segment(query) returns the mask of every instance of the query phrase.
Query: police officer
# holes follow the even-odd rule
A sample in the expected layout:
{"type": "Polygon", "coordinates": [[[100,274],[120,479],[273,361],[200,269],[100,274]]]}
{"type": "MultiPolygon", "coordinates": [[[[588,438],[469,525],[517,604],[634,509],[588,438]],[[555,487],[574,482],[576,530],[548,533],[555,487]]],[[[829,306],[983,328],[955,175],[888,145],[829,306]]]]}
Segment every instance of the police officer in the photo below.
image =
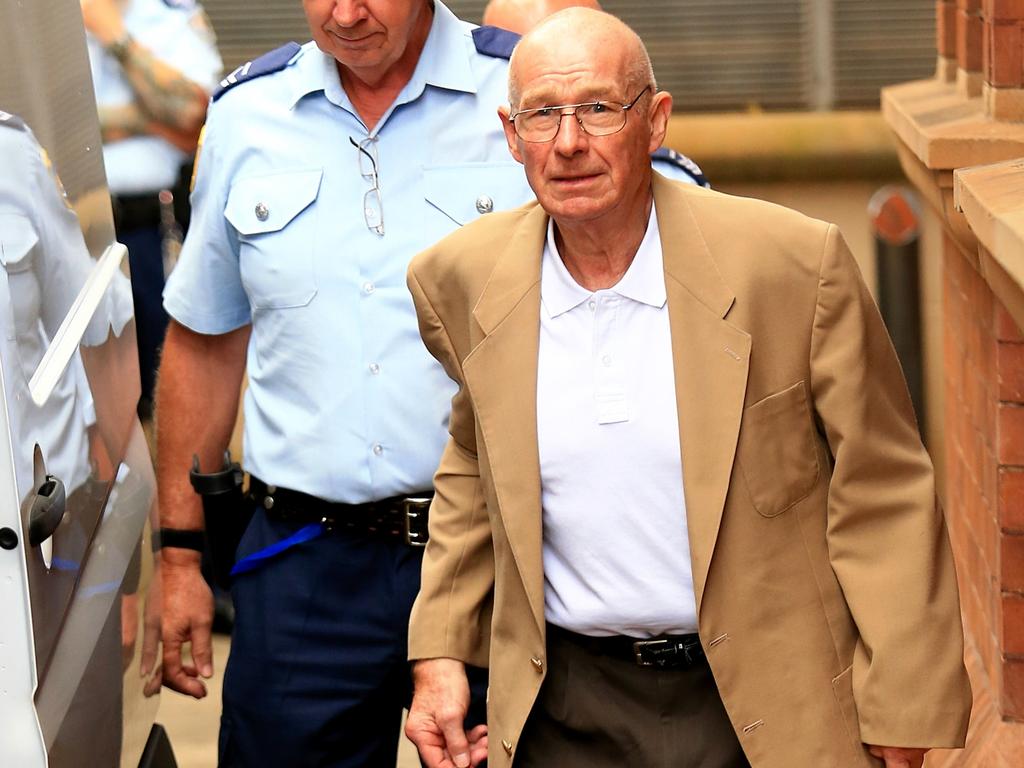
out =
{"type": "Polygon", "coordinates": [[[239,547],[232,591],[237,613],[223,691],[220,756],[222,766],[394,766],[402,708],[410,698],[406,645],[407,618],[418,587],[427,502],[446,433],[453,385],[422,346],[404,276],[410,257],[463,223],[532,198],[520,166],[509,156],[495,110],[505,99],[508,47],[502,39],[460,21],[438,0],[304,0],[313,43],[285,46],[230,73],[214,97],[197,166],[191,227],[164,296],[171,317],[159,382],[157,417],[164,595],[164,673],[167,686],[200,698],[212,669],[209,633],[210,593],[199,572],[202,514],[187,477],[194,452],[205,472],[218,469],[235,420],[239,383],[247,370],[244,455],[256,511],[239,547]],[[195,666],[182,664],[181,645],[190,639],[195,666]]]}
{"type": "Polygon", "coordinates": [[[187,187],[179,182],[181,168],[193,155],[209,97],[221,74],[222,66],[211,27],[200,7],[192,0],[81,0],[103,141],[103,150],[118,239],[128,247],[137,322],[142,395],[139,415],[150,416],[159,349],[168,322],[160,300],[166,269],[171,268],[186,213],[187,187]]]}
{"type": "MultiPolygon", "coordinates": [[[[571,7],[580,7],[601,10],[599,0],[489,0],[483,12],[483,24],[513,33],[517,36],[524,34],[546,17],[563,9],[571,7]]],[[[710,183],[697,163],[688,157],[672,149],[663,147],[652,153],[652,166],[654,170],[674,180],[710,188],[710,183]]]]}

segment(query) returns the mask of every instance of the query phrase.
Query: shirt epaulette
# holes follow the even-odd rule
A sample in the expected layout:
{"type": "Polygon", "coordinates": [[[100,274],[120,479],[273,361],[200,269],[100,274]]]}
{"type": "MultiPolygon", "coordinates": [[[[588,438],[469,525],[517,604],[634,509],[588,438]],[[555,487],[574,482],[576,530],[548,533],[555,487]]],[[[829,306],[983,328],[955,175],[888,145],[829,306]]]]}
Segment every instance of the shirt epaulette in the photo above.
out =
{"type": "Polygon", "coordinates": [[[692,178],[700,186],[706,188],[711,188],[711,184],[704,174],[698,164],[686,156],[674,150],[665,147],[661,147],[651,154],[652,161],[658,161],[668,163],[680,169],[692,178]]]}
{"type": "Polygon", "coordinates": [[[497,58],[510,59],[513,49],[520,39],[520,35],[507,30],[492,26],[481,26],[471,30],[476,50],[481,54],[497,58]]]}
{"type": "Polygon", "coordinates": [[[238,67],[222,80],[212,96],[212,100],[216,101],[226,92],[237,85],[284,69],[301,49],[300,45],[294,42],[290,42],[280,47],[238,67]]]}
{"type": "Polygon", "coordinates": [[[4,127],[4,126],[15,129],[23,129],[26,127],[24,122],[17,116],[7,112],[0,110],[0,127],[4,127]]]}

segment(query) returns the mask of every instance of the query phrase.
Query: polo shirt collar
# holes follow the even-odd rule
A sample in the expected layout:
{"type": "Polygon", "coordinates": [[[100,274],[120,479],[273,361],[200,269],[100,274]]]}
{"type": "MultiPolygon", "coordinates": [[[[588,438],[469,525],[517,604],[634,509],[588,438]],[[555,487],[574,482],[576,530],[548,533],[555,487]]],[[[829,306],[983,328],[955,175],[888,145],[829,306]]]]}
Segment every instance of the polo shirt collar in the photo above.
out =
{"type": "MultiPolygon", "coordinates": [[[[664,276],[663,257],[655,207],[653,203],[646,231],[632,263],[618,283],[609,290],[626,298],[657,308],[663,307],[667,300],[664,276]]],[[[555,240],[553,219],[549,218],[546,242],[542,259],[541,299],[550,317],[555,317],[578,306],[595,294],[578,284],[569,272],[559,254],[555,240]]]]}

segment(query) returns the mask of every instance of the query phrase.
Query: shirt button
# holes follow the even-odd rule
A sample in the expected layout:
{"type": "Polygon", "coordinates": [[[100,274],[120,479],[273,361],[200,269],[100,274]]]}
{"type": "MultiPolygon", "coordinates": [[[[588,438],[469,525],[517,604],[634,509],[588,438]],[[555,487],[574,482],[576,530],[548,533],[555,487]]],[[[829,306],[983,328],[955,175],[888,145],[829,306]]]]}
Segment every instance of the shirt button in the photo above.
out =
{"type": "Polygon", "coordinates": [[[378,375],[381,369],[379,364],[375,363],[371,363],[369,366],[369,371],[374,375],[378,375]]]}
{"type": "Polygon", "coordinates": [[[263,222],[267,220],[269,216],[269,208],[262,202],[258,202],[255,207],[254,212],[256,216],[259,221],[263,222]]]}
{"type": "Polygon", "coordinates": [[[487,195],[480,195],[476,201],[476,208],[479,214],[484,214],[493,211],[494,204],[492,198],[487,195]]]}
{"type": "Polygon", "coordinates": [[[383,447],[380,443],[375,443],[372,447],[372,451],[375,455],[380,456],[383,452],[383,447]]]}
{"type": "Polygon", "coordinates": [[[539,673],[543,671],[543,662],[541,658],[537,657],[531,657],[531,663],[539,673]]]}
{"type": "Polygon", "coordinates": [[[602,362],[606,367],[611,366],[612,360],[611,356],[606,354],[602,358],[602,362]]]}
{"type": "Polygon", "coordinates": [[[365,294],[372,294],[375,290],[375,285],[372,281],[368,281],[363,284],[362,289],[365,294]]]}
{"type": "Polygon", "coordinates": [[[588,307],[591,311],[595,311],[597,306],[596,302],[592,300],[588,302],[588,307]]]}

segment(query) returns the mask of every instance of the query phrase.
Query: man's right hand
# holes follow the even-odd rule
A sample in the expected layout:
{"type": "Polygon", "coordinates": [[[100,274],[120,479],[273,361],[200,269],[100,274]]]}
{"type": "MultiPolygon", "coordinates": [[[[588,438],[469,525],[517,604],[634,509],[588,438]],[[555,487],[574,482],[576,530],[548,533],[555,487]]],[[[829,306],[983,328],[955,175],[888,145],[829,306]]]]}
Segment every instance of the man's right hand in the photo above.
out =
{"type": "Polygon", "coordinates": [[[438,658],[417,661],[414,666],[414,696],[406,724],[405,734],[416,746],[427,768],[467,768],[478,765],[487,758],[487,725],[475,726],[468,734],[463,730],[470,699],[469,688],[464,664],[456,659],[438,658]]]}
{"type": "Polygon", "coordinates": [[[162,557],[161,566],[163,599],[162,622],[163,654],[163,681],[165,686],[198,699],[206,696],[207,690],[203,679],[209,679],[213,673],[211,634],[213,611],[213,594],[201,573],[199,553],[179,549],[161,550],[162,557]],[[183,663],[182,652],[183,644],[191,641],[192,664],[183,663]]]}

